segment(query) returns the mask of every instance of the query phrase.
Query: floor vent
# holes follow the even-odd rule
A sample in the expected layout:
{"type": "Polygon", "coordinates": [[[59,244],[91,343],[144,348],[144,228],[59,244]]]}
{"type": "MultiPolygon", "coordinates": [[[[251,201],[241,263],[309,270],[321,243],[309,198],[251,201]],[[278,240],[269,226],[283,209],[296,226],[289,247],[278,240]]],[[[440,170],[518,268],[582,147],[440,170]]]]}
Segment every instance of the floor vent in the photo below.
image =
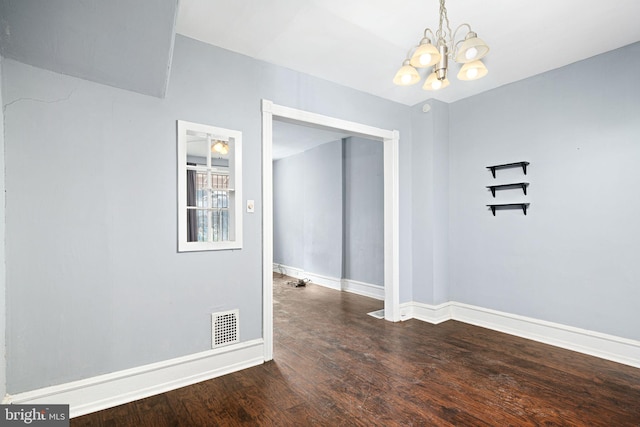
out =
{"type": "Polygon", "coordinates": [[[378,319],[384,319],[384,309],[383,309],[368,313],[367,314],[378,319]]]}
{"type": "Polygon", "coordinates": [[[212,313],[212,348],[215,348],[239,342],[239,309],[224,312],[212,313]]]}

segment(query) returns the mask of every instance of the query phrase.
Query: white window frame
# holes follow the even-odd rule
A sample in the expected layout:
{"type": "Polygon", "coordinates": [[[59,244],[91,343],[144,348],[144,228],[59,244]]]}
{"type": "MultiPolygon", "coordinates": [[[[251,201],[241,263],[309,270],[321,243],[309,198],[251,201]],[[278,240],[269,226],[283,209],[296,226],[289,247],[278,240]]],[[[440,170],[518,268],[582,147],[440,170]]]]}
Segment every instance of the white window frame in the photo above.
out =
{"type": "Polygon", "coordinates": [[[183,252],[242,249],[243,240],[242,227],[242,132],[213,126],[178,120],[177,125],[177,163],[178,177],[177,181],[178,189],[178,251],[183,252]],[[228,193],[229,201],[229,235],[231,240],[214,242],[187,242],[187,133],[190,131],[205,134],[229,141],[233,146],[229,164],[230,188],[228,193]]]}

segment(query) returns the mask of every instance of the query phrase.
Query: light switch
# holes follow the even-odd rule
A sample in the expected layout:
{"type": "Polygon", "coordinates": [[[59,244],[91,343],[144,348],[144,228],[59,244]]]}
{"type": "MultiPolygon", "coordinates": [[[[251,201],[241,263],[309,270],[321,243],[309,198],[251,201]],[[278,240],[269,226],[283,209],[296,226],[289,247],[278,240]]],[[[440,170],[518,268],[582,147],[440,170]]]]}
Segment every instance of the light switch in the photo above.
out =
{"type": "Polygon", "coordinates": [[[255,209],[255,204],[254,200],[247,200],[247,212],[250,213],[254,213],[255,209]]]}

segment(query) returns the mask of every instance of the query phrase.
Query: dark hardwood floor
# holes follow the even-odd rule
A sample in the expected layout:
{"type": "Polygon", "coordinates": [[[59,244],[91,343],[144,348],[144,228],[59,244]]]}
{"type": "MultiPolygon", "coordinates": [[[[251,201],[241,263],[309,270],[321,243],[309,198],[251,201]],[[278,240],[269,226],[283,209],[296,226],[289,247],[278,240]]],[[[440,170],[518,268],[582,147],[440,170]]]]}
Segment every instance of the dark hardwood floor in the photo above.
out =
{"type": "Polygon", "coordinates": [[[253,368],[145,399],[71,420],[71,426],[234,426],[238,425],[323,426],[640,426],[640,369],[630,367],[454,321],[433,325],[416,320],[394,323],[375,319],[365,313],[382,308],[382,302],[309,284],[306,288],[294,288],[276,275],[274,286],[274,361],[253,368]]]}

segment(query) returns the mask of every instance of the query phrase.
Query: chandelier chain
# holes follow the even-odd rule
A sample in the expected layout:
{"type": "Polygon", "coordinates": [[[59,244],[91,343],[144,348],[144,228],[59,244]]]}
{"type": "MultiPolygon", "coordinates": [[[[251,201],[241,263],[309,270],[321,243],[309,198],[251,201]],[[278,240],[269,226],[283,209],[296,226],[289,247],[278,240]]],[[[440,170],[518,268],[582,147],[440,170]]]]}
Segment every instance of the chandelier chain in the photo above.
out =
{"type": "Polygon", "coordinates": [[[439,27],[436,33],[436,37],[438,38],[438,44],[449,45],[450,41],[448,43],[447,38],[452,38],[452,31],[448,17],[446,8],[445,4],[445,0],[440,0],[440,8],[439,27]],[[443,32],[443,24],[446,23],[446,27],[443,32]]]}

